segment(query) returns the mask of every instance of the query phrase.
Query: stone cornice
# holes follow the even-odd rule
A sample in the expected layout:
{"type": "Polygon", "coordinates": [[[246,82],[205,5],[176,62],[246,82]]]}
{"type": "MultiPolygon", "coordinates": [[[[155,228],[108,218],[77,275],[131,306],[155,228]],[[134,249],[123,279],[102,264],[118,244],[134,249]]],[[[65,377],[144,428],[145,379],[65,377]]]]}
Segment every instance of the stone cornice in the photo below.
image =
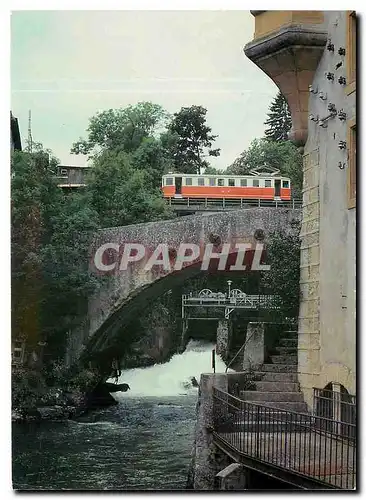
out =
{"type": "Polygon", "coordinates": [[[250,10],[250,12],[255,18],[258,14],[259,15],[263,13],[267,11],[263,10],[250,10]]]}
{"type": "Polygon", "coordinates": [[[286,48],[296,45],[297,46],[318,47],[322,48],[325,46],[327,39],[327,32],[319,28],[301,25],[292,25],[281,28],[277,31],[266,36],[248,43],[244,48],[245,55],[254,62],[264,56],[267,56],[280,50],[286,48]]]}

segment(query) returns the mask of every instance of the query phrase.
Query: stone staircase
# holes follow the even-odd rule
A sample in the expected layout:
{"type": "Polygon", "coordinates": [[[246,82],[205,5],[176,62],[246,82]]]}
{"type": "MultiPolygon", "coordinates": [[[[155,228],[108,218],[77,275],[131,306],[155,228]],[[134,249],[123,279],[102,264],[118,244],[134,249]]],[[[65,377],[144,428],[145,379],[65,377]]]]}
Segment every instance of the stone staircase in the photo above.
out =
{"type": "Polygon", "coordinates": [[[250,382],[250,391],[245,388],[239,390],[239,396],[242,400],[259,404],[268,407],[298,412],[307,413],[307,407],[300,389],[297,377],[297,331],[287,331],[285,337],[280,339],[279,344],[271,354],[267,363],[263,364],[259,370],[253,373],[253,381],[250,382]]]}

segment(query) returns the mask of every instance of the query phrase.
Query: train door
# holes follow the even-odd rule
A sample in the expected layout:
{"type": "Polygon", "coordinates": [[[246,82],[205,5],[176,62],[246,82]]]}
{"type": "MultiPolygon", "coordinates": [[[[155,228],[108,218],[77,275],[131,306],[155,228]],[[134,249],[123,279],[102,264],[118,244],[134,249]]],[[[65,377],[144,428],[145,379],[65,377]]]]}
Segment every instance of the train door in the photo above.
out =
{"type": "Polygon", "coordinates": [[[281,180],[279,179],[275,179],[275,192],[274,194],[275,198],[280,198],[281,194],[281,180]]]}
{"type": "Polygon", "coordinates": [[[182,195],[182,177],[175,177],[175,188],[176,186],[175,194],[176,196],[181,197],[182,195]]]}

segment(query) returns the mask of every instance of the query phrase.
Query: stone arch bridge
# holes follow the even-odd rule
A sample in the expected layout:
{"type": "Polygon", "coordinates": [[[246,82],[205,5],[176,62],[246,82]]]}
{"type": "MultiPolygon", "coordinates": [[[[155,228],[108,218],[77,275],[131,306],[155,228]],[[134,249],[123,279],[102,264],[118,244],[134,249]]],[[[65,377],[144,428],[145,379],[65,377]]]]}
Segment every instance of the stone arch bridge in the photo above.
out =
{"type": "Polygon", "coordinates": [[[113,228],[102,229],[96,233],[90,251],[90,267],[99,277],[99,289],[89,300],[87,317],[82,328],[70,336],[68,350],[68,365],[79,359],[90,360],[100,353],[117,347],[119,338],[129,321],[142,310],[146,302],[160,295],[188,278],[200,272],[203,263],[211,256],[206,270],[213,272],[220,270],[238,272],[236,266],[245,266],[246,270],[259,269],[265,258],[265,247],[272,232],[280,230],[287,234],[293,231],[295,223],[299,221],[301,216],[301,209],[273,208],[255,208],[207,215],[196,215],[174,219],[113,228]],[[221,262],[220,255],[225,255],[221,262]]]}

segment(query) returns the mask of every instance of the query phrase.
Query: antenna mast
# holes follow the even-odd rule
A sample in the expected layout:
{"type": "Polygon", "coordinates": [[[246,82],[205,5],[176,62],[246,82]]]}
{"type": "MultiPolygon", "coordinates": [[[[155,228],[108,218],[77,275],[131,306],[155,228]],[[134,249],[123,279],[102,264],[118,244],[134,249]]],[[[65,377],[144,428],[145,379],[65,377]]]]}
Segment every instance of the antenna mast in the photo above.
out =
{"type": "Polygon", "coordinates": [[[29,152],[32,152],[33,140],[32,141],[31,124],[31,110],[29,110],[28,128],[28,148],[29,152]]]}

